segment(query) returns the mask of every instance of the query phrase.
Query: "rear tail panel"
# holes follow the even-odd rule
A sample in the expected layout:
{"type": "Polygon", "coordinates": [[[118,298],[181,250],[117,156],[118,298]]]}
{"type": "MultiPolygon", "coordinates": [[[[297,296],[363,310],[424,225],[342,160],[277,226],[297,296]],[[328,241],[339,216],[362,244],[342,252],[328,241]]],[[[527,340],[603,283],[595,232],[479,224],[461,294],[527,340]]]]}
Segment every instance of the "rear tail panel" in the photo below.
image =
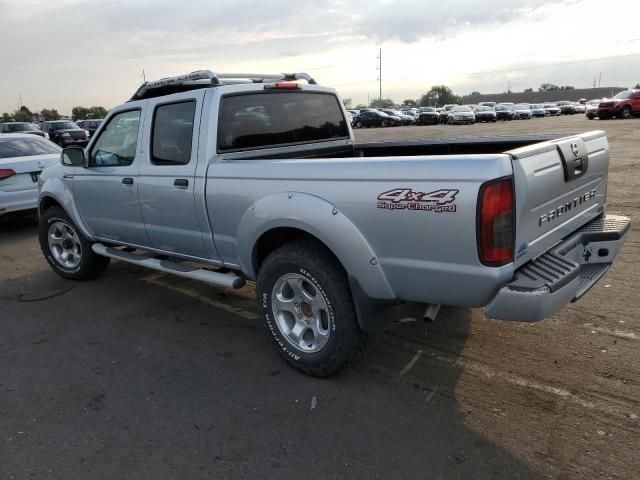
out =
{"type": "Polygon", "coordinates": [[[516,222],[515,267],[539,256],[581,227],[604,212],[609,156],[609,147],[604,131],[596,131],[533,145],[508,152],[512,157],[516,197],[516,222]]]}

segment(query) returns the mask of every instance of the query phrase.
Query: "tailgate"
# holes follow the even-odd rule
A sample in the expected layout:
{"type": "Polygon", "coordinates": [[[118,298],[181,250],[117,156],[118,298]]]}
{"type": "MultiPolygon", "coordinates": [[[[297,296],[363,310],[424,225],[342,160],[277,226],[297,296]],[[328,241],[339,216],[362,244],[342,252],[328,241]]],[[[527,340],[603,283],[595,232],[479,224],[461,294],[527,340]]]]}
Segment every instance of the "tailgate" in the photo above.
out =
{"type": "Polygon", "coordinates": [[[604,212],[609,154],[609,148],[605,133],[601,130],[536,144],[507,152],[512,156],[516,210],[515,268],[542,254],[585,224],[604,212]]]}

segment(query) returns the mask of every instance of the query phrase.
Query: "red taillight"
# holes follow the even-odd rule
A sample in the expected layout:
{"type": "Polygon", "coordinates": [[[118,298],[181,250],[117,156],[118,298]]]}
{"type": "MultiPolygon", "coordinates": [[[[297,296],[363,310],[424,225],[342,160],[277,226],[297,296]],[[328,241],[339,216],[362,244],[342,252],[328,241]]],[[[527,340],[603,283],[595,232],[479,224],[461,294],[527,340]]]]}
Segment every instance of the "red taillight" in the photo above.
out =
{"type": "Polygon", "coordinates": [[[285,82],[277,82],[270,84],[266,84],[264,88],[267,89],[291,90],[298,90],[302,88],[300,84],[296,82],[289,82],[283,81],[285,82]]]}
{"type": "Polygon", "coordinates": [[[491,266],[499,266],[513,261],[514,243],[514,209],[513,182],[512,177],[486,183],[480,188],[478,211],[478,244],[480,260],[483,264],[491,266]]]}
{"type": "Polygon", "coordinates": [[[12,176],[16,174],[17,173],[13,170],[9,169],[0,169],[0,180],[3,180],[12,176]]]}

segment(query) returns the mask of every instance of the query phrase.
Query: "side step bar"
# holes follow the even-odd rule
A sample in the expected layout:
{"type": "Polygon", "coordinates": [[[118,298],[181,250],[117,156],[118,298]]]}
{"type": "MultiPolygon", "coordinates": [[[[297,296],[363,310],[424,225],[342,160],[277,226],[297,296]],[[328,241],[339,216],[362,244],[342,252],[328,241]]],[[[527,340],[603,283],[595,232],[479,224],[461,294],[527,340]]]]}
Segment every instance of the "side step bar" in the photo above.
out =
{"type": "Polygon", "coordinates": [[[190,266],[176,261],[159,259],[148,255],[140,254],[135,254],[115,248],[106,246],[100,243],[94,243],[91,248],[96,254],[112,258],[151,269],[184,277],[228,288],[238,289],[243,287],[246,283],[244,278],[238,276],[225,274],[200,268],[190,266]]]}

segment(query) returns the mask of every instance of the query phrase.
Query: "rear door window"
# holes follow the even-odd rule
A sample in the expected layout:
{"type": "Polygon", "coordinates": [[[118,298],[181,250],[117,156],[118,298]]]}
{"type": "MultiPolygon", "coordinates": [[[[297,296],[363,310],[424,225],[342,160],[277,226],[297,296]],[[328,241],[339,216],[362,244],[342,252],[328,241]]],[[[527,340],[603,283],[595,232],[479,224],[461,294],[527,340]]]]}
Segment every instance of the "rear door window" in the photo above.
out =
{"type": "Polygon", "coordinates": [[[151,158],[152,163],[162,165],[179,165],[188,164],[191,158],[195,110],[196,106],[195,99],[190,101],[160,105],[156,108],[153,120],[151,158]]]}
{"type": "Polygon", "coordinates": [[[221,98],[218,135],[218,151],[223,152],[273,147],[347,138],[349,137],[348,127],[336,95],[312,92],[269,92],[265,93],[231,95],[221,98]]]}

